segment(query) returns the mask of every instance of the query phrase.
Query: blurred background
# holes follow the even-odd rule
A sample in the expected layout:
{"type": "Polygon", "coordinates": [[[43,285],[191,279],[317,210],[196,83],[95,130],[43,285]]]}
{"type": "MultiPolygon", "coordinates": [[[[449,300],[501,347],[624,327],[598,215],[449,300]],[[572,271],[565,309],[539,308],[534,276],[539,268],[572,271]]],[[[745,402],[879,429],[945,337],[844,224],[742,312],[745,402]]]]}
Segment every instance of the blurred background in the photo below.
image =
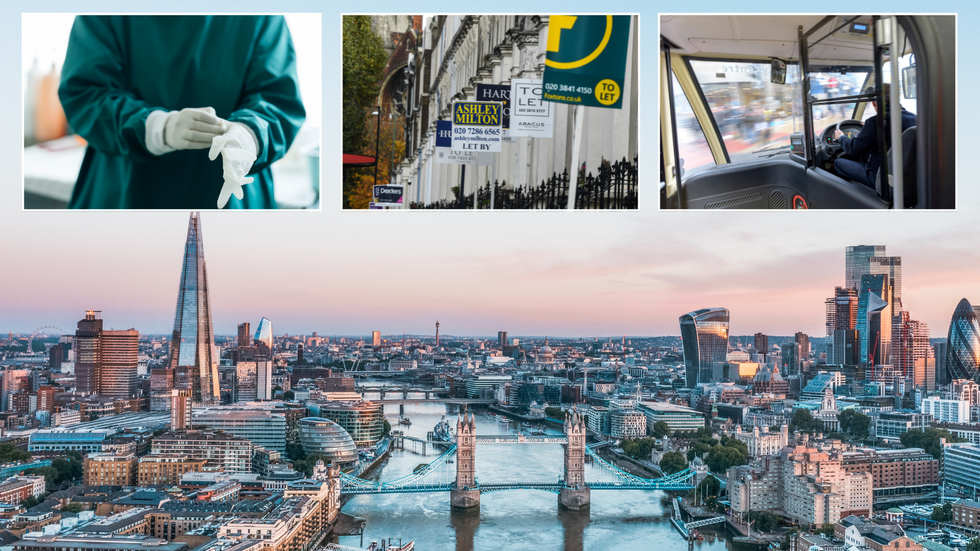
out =
{"type": "MultiPolygon", "coordinates": [[[[65,58],[70,33],[75,14],[22,14],[22,78],[24,158],[24,208],[66,208],[84,156],[85,141],[70,131],[58,98],[61,67],[65,58]]],[[[272,165],[276,202],[280,208],[319,208],[319,163],[322,116],[322,20],[320,14],[285,14],[296,53],[301,93],[306,113],[306,121],[286,156],[272,165]]]]}

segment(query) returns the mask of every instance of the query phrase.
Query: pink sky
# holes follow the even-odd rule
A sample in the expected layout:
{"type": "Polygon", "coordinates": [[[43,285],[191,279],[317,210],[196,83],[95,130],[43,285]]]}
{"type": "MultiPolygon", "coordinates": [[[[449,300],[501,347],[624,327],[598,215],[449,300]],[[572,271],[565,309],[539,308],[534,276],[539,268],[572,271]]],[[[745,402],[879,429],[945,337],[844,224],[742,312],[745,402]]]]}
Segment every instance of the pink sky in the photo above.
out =
{"type": "MultiPolygon", "coordinates": [[[[977,235],[977,223],[960,224],[964,213],[659,213],[565,213],[561,212],[477,213],[206,213],[202,221],[216,332],[233,333],[238,322],[271,318],[277,333],[368,334],[432,333],[438,317],[444,334],[491,335],[502,329],[513,335],[597,336],[678,334],[677,316],[697,308],[723,306],[732,310],[732,335],[763,333],[785,335],[800,331],[823,337],[824,300],[843,280],[844,246],[860,244],[886,244],[889,255],[903,256],[903,301],[914,318],[928,322],[933,336],[945,336],[952,311],[962,297],[980,301],[977,277],[980,261],[973,239],[949,240],[947,235],[977,235]]],[[[108,326],[162,334],[171,330],[187,217],[187,213],[46,213],[15,213],[16,224],[0,220],[0,230],[12,237],[3,242],[3,258],[20,259],[5,266],[0,331],[26,332],[47,324],[71,331],[86,309],[101,309],[108,326]],[[36,230],[20,233],[17,225],[29,219],[38,225],[36,230]]]]}

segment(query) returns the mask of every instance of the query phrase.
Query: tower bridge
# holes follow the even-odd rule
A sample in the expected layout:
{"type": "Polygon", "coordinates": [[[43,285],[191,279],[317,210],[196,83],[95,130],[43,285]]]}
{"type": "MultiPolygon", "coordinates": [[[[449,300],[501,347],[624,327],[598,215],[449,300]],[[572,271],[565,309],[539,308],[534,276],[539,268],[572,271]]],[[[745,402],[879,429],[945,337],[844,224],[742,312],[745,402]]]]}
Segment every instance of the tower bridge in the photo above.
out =
{"type": "Polygon", "coordinates": [[[565,436],[477,435],[474,414],[466,414],[458,419],[455,442],[445,442],[450,448],[426,466],[410,474],[393,480],[381,482],[368,481],[346,474],[341,474],[342,483],[341,494],[353,495],[434,492],[449,492],[451,506],[455,509],[467,509],[479,507],[481,494],[520,489],[545,491],[557,494],[560,506],[575,510],[587,508],[591,500],[591,491],[662,490],[682,491],[692,489],[694,472],[689,469],[657,479],[648,479],[628,473],[602,459],[593,449],[586,445],[586,427],[582,416],[576,413],[565,420],[565,436]],[[491,445],[546,444],[560,444],[564,446],[563,475],[556,480],[542,481],[516,480],[481,484],[478,479],[475,464],[477,444],[491,445]],[[585,465],[588,459],[595,465],[591,472],[608,475],[611,480],[586,480],[585,465]],[[451,457],[455,457],[455,474],[450,467],[451,457]]]}

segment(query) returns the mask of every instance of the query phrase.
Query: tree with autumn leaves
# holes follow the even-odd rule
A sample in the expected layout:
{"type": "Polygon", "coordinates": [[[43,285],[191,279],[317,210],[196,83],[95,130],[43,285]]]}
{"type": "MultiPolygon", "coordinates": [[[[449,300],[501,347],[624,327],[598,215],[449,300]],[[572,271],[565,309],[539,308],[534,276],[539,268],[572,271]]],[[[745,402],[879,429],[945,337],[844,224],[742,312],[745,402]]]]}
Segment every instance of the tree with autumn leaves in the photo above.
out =
{"type": "MultiPolygon", "coordinates": [[[[381,37],[371,30],[371,16],[343,16],[343,152],[377,156],[375,149],[375,119],[371,114],[377,105],[381,81],[388,57],[381,37]]],[[[374,167],[368,168],[352,168],[344,170],[344,208],[366,208],[369,200],[374,179],[374,167]]],[[[381,159],[378,166],[378,182],[386,182],[390,162],[381,159]]],[[[384,126],[386,117],[381,118],[384,126]]],[[[383,150],[381,156],[386,156],[383,150]]]]}

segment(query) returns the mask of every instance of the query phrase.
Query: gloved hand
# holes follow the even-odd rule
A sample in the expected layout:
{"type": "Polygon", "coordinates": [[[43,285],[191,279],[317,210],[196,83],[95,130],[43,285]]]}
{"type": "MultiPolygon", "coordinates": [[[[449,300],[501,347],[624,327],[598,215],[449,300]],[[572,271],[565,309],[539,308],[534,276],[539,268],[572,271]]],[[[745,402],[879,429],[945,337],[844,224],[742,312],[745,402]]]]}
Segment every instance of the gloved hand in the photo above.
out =
{"type": "Polygon", "coordinates": [[[244,124],[226,121],[221,121],[226,130],[224,134],[213,139],[209,153],[210,160],[215,160],[220,153],[222,159],[224,183],[217,200],[217,205],[219,209],[224,207],[232,194],[241,201],[243,197],[242,186],[253,182],[254,178],[246,177],[257,157],[257,142],[251,130],[244,124]]]}
{"type": "Polygon", "coordinates": [[[213,108],[207,107],[205,108],[186,108],[179,111],[170,112],[166,121],[163,137],[165,146],[178,150],[195,149],[206,149],[210,147],[214,138],[223,134],[224,130],[221,119],[216,116],[213,108]]]}

